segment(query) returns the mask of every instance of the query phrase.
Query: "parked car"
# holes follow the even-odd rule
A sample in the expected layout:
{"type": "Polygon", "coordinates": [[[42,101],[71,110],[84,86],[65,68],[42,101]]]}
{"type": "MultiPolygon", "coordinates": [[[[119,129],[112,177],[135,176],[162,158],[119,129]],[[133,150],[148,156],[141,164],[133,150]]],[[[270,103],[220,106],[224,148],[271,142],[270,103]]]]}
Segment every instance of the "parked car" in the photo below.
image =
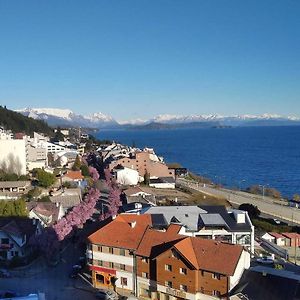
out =
{"type": "Polygon", "coordinates": [[[0,269],[0,278],[8,278],[12,277],[10,272],[8,270],[4,269],[0,269]]]}
{"type": "Polygon", "coordinates": [[[118,298],[118,294],[113,291],[109,290],[104,290],[100,289],[95,293],[95,297],[98,299],[107,300],[117,300],[118,298]]]}
{"type": "Polygon", "coordinates": [[[69,277],[75,279],[73,278],[77,278],[79,273],[82,268],[80,265],[73,265],[71,271],[69,275],[69,277]]]}

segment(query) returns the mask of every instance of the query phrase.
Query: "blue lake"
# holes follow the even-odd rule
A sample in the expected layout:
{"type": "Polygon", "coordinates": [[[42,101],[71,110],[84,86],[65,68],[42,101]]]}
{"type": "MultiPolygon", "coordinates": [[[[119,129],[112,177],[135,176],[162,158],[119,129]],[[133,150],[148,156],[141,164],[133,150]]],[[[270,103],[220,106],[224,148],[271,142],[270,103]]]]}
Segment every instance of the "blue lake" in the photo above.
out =
{"type": "Polygon", "coordinates": [[[214,129],[185,129],[163,130],[102,130],[96,135],[100,139],[111,139],[129,145],[135,144],[138,148],[148,147],[154,148],[158,156],[163,156],[166,162],[176,162],[196,173],[210,178],[215,182],[231,187],[239,187],[243,188],[255,184],[269,185],[280,190],[284,196],[291,196],[295,193],[300,193],[300,127],[286,126],[288,127],[245,127],[214,129]]]}

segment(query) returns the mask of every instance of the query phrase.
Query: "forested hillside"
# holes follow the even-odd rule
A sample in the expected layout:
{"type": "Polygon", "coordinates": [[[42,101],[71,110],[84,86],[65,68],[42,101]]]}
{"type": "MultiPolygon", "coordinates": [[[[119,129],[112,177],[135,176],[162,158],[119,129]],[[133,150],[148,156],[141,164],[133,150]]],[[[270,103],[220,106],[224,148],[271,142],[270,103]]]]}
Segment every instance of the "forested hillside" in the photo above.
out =
{"type": "Polygon", "coordinates": [[[0,126],[2,126],[6,129],[8,130],[12,130],[14,133],[19,132],[24,132],[27,134],[33,134],[33,132],[37,132],[46,134],[47,135],[52,135],[53,131],[51,127],[48,126],[45,122],[40,120],[36,120],[32,118],[26,117],[21,114],[8,109],[4,106],[0,106],[0,126]]]}

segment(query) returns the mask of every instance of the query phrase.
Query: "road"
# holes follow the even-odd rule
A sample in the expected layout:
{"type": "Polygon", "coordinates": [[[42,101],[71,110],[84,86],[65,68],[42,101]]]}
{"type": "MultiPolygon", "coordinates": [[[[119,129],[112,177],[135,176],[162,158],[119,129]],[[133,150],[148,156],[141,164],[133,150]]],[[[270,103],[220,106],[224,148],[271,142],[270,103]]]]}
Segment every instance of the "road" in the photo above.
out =
{"type": "Polygon", "coordinates": [[[258,207],[261,212],[271,216],[285,221],[294,224],[300,224],[300,209],[294,208],[288,206],[283,202],[274,199],[270,197],[265,197],[258,195],[253,195],[245,192],[239,191],[235,191],[223,188],[217,188],[210,186],[192,182],[182,179],[177,179],[177,184],[182,185],[189,188],[203,193],[209,195],[222,197],[228,200],[230,203],[238,205],[245,203],[249,203],[254,205],[258,207]]]}
{"type": "Polygon", "coordinates": [[[40,292],[45,294],[46,300],[83,300],[81,299],[89,300],[96,299],[93,293],[89,291],[89,285],[80,278],[76,279],[72,279],[68,276],[72,267],[72,265],[77,263],[80,252],[74,244],[70,244],[62,255],[61,263],[60,263],[55,267],[49,267],[44,264],[42,259],[27,268],[13,273],[13,277],[7,279],[1,278],[0,283],[0,290],[9,290],[14,291],[21,295],[40,292]]]}

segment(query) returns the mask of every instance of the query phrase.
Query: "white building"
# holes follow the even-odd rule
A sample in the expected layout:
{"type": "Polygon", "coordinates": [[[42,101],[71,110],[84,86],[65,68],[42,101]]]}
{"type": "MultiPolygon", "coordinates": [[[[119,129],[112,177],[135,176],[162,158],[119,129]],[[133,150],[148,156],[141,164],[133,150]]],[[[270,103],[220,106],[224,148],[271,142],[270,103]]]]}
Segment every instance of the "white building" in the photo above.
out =
{"type": "Polygon", "coordinates": [[[137,185],[139,182],[140,177],[138,171],[125,167],[116,167],[114,170],[114,172],[116,176],[116,180],[118,184],[125,185],[137,185]]]}
{"type": "Polygon", "coordinates": [[[26,147],[26,141],[23,139],[12,139],[0,139],[0,168],[10,173],[15,173],[19,175],[25,175],[26,173],[27,154],[26,147]]]}

